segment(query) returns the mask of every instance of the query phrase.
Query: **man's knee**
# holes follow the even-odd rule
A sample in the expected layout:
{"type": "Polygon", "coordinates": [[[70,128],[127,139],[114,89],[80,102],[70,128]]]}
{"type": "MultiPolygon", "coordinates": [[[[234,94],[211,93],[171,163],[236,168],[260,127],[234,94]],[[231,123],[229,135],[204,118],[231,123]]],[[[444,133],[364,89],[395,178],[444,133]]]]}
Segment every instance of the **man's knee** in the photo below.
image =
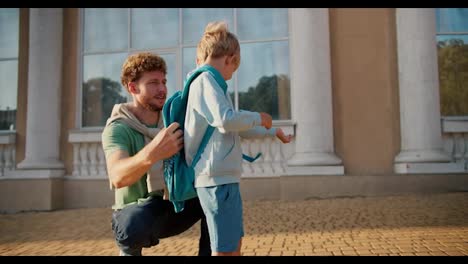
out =
{"type": "Polygon", "coordinates": [[[132,211],[121,212],[113,217],[113,226],[112,226],[115,238],[119,245],[126,247],[148,247],[156,245],[159,243],[158,234],[158,230],[154,228],[156,219],[144,213],[136,213],[132,211]]]}
{"type": "Polygon", "coordinates": [[[148,247],[156,245],[159,243],[158,235],[152,229],[145,225],[140,225],[137,224],[133,225],[122,225],[116,230],[114,232],[116,240],[121,245],[129,247],[148,247]]]}

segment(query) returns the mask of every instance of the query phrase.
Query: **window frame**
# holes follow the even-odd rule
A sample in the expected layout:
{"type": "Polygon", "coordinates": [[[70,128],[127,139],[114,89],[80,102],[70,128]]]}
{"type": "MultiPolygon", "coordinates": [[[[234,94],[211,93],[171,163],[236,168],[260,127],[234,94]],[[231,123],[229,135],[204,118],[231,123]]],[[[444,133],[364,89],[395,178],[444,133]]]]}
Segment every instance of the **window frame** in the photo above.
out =
{"type": "MultiPolygon", "coordinates": [[[[17,49],[18,47],[16,56],[8,57],[10,56],[4,57],[0,57],[0,62],[15,61],[16,61],[16,74],[17,84],[15,88],[16,88],[16,102],[18,99],[19,79],[19,66],[20,68],[19,62],[20,42],[21,19],[21,12],[20,8],[12,8],[17,10],[18,17],[17,18],[17,26],[18,24],[17,31],[18,38],[17,49]]],[[[14,131],[16,131],[17,127],[17,123],[18,103],[16,106],[14,129],[10,130],[11,129],[0,129],[0,133],[6,133],[14,131]]]]}
{"type": "MultiPolygon", "coordinates": [[[[178,18],[179,22],[178,29],[178,42],[176,46],[168,48],[136,49],[131,46],[131,39],[132,8],[126,8],[128,13],[128,46],[126,50],[112,51],[84,52],[84,47],[84,16],[85,8],[79,8],[79,27],[77,51],[78,57],[77,90],[78,94],[76,104],[75,127],[85,131],[96,131],[103,128],[103,126],[83,126],[82,113],[83,101],[83,80],[84,56],[89,55],[95,55],[121,53],[127,52],[127,56],[134,53],[141,52],[154,52],[161,55],[170,54],[174,54],[176,59],[175,66],[175,79],[176,91],[181,89],[183,84],[183,70],[184,64],[183,51],[187,48],[196,48],[197,43],[189,44],[185,44],[183,40],[183,8],[178,8],[178,18]]],[[[290,22],[290,12],[287,12],[288,32],[288,36],[275,38],[261,38],[253,40],[239,40],[240,45],[244,44],[283,41],[287,41],[290,46],[290,35],[291,31],[290,22]]],[[[238,75],[236,70],[232,77],[234,95],[234,101],[235,109],[238,110],[239,104],[238,75]]],[[[282,126],[293,123],[292,118],[292,112],[290,112],[291,117],[289,119],[273,120],[274,126],[282,126]]],[[[237,35],[237,13],[239,8],[232,8],[233,22],[232,32],[237,35]]],[[[127,94],[127,100],[131,102],[131,96],[127,94]]],[[[292,75],[289,68],[289,73],[290,80],[292,75]]],[[[289,52],[289,61],[291,55],[289,52]]],[[[292,86],[290,91],[292,94],[292,86]]]]}
{"type": "MultiPolygon", "coordinates": [[[[436,19],[436,23],[435,27],[436,39],[435,45],[437,46],[438,40],[438,36],[457,35],[464,35],[468,37],[468,31],[454,31],[456,32],[450,31],[438,31],[437,28],[438,26],[437,21],[437,17],[436,19]]],[[[442,112],[441,115],[442,120],[450,120],[455,119],[457,120],[461,118],[462,119],[468,119],[468,114],[464,115],[442,115],[442,112]]],[[[439,74],[439,61],[437,61],[437,67],[438,71],[437,74],[439,74]]],[[[441,84],[439,79],[439,84],[438,82],[439,87],[439,94],[440,92],[440,88],[441,84]]],[[[444,8],[435,8],[435,12],[438,12],[436,11],[444,8]]],[[[440,101],[439,104],[441,104],[441,103],[440,101]]],[[[438,100],[441,101],[441,99],[438,100]]],[[[441,107],[441,105],[440,105],[440,109],[441,107]]],[[[468,84],[467,87],[468,89],[468,84]]]]}

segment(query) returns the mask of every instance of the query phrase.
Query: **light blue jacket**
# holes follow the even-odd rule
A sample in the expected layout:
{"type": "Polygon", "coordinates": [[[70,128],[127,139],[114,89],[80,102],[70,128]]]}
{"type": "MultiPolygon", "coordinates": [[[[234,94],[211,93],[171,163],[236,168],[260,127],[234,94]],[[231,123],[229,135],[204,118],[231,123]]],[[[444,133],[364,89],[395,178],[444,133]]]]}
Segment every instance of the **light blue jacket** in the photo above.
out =
{"type": "Polygon", "coordinates": [[[228,92],[225,94],[212,75],[208,72],[203,72],[191,83],[184,126],[184,145],[187,164],[191,165],[193,159],[197,151],[206,129],[210,125],[216,128],[213,133],[195,168],[195,187],[206,187],[239,182],[242,171],[242,153],[240,137],[249,138],[253,138],[276,135],[276,129],[274,128],[268,130],[261,126],[261,118],[259,113],[255,112],[240,110],[236,112],[228,92]]]}

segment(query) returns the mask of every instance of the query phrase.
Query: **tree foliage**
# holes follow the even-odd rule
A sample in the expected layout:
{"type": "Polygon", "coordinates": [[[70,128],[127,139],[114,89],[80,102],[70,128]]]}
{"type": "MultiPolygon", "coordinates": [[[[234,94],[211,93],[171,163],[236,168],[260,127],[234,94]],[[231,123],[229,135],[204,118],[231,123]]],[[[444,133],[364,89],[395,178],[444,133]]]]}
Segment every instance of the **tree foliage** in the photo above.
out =
{"type": "Polygon", "coordinates": [[[439,41],[437,45],[438,53],[439,74],[440,86],[441,115],[445,116],[468,115],[468,43],[464,43],[463,39],[450,39],[443,41],[439,41]]]}
{"type": "Polygon", "coordinates": [[[120,94],[122,87],[119,83],[108,78],[102,77],[90,79],[87,82],[83,83],[83,105],[82,109],[83,113],[83,124],[86,126],[104,126],[106,121],[110,116],[112,109],[115,104],[126,102],[128,99],[120,94]]]}
{"type": "Polygon", "coordinates": [[[6,107],[6,110],[0,110],[0,130],[14,130],[16,125],[16,116],[17,110],[15,109],[11,109],[8,107],[6,107]]]}
{"type": "MultiPolygon", "coordinates": [[[[287,108],[289,108],[289,79],[285,76],[271,75],[273,76],[262,76],[259,80],[258,84],[254,87],[249,87],[246,92],[239,92],[239,109],[257,112],[265,112],[270,114],[275,119],[280,119],[280,103],[283,101],[287,101],[287,108]],[[286,89],[287,98],[279,98],[278,91],[280,89],[286,89]],[[280,83],[280,80],[286,80],[280,83]]],[[[290,116],[290,109],[286,109],[287,113],[283,113],[283,116],[290,116]]],[[[234,92],[231,92],[231,98],[234,99],[234,92]]]]}

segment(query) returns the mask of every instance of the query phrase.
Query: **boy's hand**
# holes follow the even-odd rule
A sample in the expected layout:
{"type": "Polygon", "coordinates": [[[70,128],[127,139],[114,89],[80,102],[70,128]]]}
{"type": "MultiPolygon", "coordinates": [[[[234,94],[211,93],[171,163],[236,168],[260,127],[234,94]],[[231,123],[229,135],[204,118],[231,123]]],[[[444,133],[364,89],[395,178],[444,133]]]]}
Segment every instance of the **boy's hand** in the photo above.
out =
{"type": "Polygon", "coordinates": [[[272,126],[272,119],[271,115],[268,114],[263,112],[258,113],[261,115],[261,126],[265,127],[266,129],[270,129],[272,126]]]}
{"type": "Polygon", "coordinates": [[[291,141],[292,137],[292,135],[291,134],[287,135],[286,136],[281,128],[277,128],[276,131],[276,136],[280,141],[281,139],[282,143],[289,143],[291,141]]]}

